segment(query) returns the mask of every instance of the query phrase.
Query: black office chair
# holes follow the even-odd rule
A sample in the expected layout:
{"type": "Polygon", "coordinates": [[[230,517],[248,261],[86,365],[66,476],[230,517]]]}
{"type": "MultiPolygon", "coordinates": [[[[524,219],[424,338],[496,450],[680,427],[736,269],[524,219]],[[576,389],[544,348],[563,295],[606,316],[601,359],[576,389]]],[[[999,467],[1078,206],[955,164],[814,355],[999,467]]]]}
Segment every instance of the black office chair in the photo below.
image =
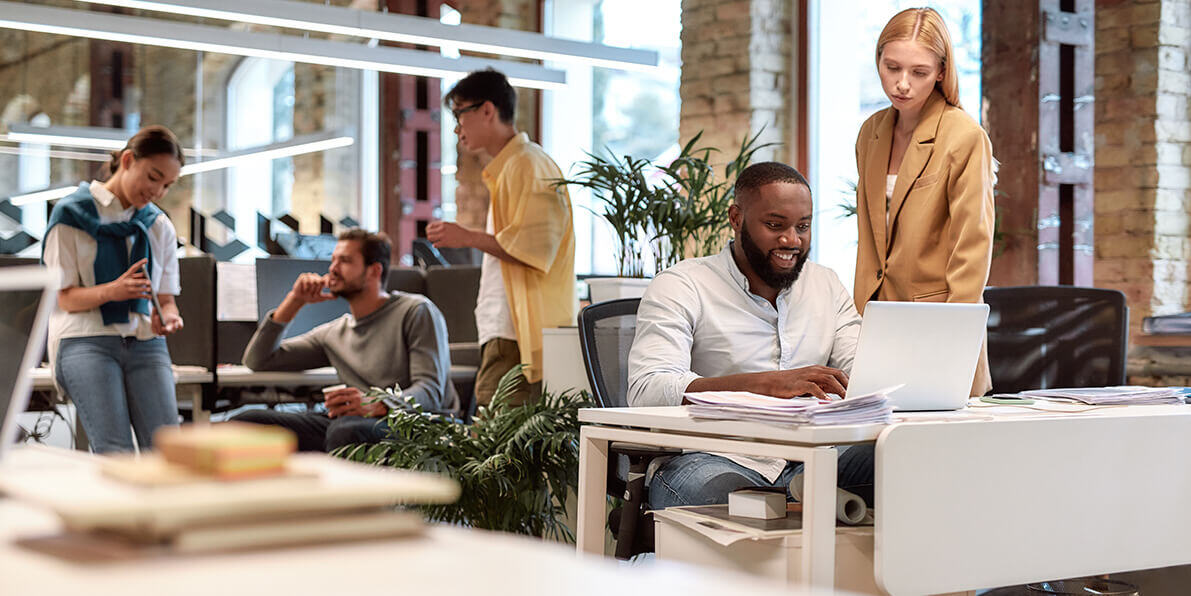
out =
{"type": "MultiPolygon", "coordinates": [[[[580,311],[578,318],[580,344],[586,372],[596,400],[600,407],[627,407],[628,370],[627,362],[636,327],[636,315],[640,299],[627,298],[593,304],[580,311]]],[[[608,495],[625,500],[623,504],[610,512],[608,523],[616,540],[615,557],[626,560],[637,554],[654,551],[653,526],[646,517],[646,472],[649,464],[655,457],[677,455],[682,451],[618,442],[612,442],[609,449],[608,468],[608,495]],[[628,460],[627,474],[622,474],[622,462],[628,460]]]]}
{"type": "Polygon", "coordinates": [[[1011,393],[1024,390],[1061,387],[1089,387],[1125,384],[1128,337],[1128,311],[1124,294],[1116,290],[1066,286],[986,287],[983,297],[990,307],[988,326],[988,351],[994,393],[1011,393]]]}
{"type": "Polygon", "coordinates": [[[423,268],[428,268],[431,266],[450,266],[451,264],[438,248],[437,248],[425,238],[415,238],[412,242],[411,250],[413,258],[416,264],[423,268]]]}

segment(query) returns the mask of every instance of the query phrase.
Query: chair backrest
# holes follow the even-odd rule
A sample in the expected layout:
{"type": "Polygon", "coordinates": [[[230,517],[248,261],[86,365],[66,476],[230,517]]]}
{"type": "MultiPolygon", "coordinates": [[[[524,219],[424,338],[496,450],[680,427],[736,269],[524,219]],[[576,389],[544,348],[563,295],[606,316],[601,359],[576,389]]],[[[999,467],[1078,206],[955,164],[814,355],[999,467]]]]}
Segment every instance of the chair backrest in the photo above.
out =
{"type": "Polygon", "coordinates": [[[427,295],[425,273],[421,268],[413,267],[391,266],[386,286],[386,290],[390,292],[397,291],[427,295]]]}
{"type": "Polygon", "coordinates": [[[451,264],[441,252],[438,248],[434,247],[427,239],[421,238],[415,238],[411,244],[411,252],[415,263],[424,268],[432,266],[448,266],[451,264]]]}
{"type": "Polygon", "coordinates": [[[1032,389],[1062,387],[1089,387],[1124,384],[1128,335],[1128,312],[1124,294],[1115,290],[1066,286],[987,287],[983,297],[990,307],[988,323],[988,352],[994,393],[1009,393],[1032,389]]]}
{"type": "Polygon", "coordinates": [[[628,373],[628,356],[635,334],[639,298],[626,298],[592,304],[581,310],[578,316],[579,336],[583,359],[589,382],[596,400],[601,407],[627,407],[628,373]]]}
{"type": "Polygon", "coordinates": [[[476,342],[478,337],[475,315],[482,269],[478,266],[461,266],[441,267],[435,266],[426,269],[426,295],[441,311],[447,324],[449,341],[453,343],[476,342]]]}
{"type": "Polygon", "coordinates": [[[217,364],[216,332],[217,278],[215,257],[208,254],[178,258],[180,282],[182,291],[177,297],[177,305],[185,323],[182,329],[166,338],[172,360],[175,364],[200,366],[214,370],[217,364]]]}

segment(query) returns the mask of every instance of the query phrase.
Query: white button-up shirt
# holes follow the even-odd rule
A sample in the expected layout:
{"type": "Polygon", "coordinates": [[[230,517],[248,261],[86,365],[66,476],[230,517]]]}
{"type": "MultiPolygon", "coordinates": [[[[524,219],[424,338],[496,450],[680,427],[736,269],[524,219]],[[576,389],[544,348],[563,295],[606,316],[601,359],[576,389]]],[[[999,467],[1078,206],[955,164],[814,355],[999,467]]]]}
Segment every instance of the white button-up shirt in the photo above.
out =
{"type": "MultiPolygon", "coordinates": [[[[648,287],[638,309],[636,334],[629,356],[628,404],[635,406],[679,406],[688,385],[697,378],[792,369],[822,364],[850,372],[862,322],[848,293],[832,270],[808,261],[797,281],[778,295],[775,305],[750,291],[747,279],[734,261],[730,245],[716,256],[684,260],[658,275],[648,287]]],[[[786,462],[732,455],[731,459],[776,480],[786,462]]]]}
{"type": "MultiPolygon", "coordinates": [[[[46,266],[59,271],[61,288],[95,286],[94,264],[97,254],[97,244],[94,238],[82,230],[63,224],[54,226],[44,240],[43,258],[46,266]]],[[[99,308],[72,313],[55,308],[50,317],[48,346],[51,364],[56,363],[56,351],[59,340],[72,337],[114,336],[135,337],[143,341],[154,337],[148,316],[135,312],[129,312],[129,322],[104,325],[99,308]]],[[[163,212],[148,230],[150,249],[152,253],[151,278],[152,290],[157,293],[179,295],[181,291],[177,251],[176,231],[168,217],[163,212]]],[[[124,208],[118,199],[98,181],[93,181],[89,188],[96,205],[100,223],[128,222],[136,211],[133,207],[124,208]]],[[[135,238],[126,239],[130,250],[135,238]]]]}

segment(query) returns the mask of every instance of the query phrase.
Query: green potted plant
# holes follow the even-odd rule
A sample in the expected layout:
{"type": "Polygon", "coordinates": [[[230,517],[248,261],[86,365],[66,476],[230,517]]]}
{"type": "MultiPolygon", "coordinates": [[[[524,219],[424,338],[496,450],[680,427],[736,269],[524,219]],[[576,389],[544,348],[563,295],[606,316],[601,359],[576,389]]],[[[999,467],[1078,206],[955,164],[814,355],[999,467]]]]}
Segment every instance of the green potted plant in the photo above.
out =
{"type": "Polygon", "coordinates": [[[372,388],[365,399],[380,399],[386,396],[402,407],[391,409],[388,418],[389,438],[378,443],[347,446],[335,451],[333,455],[368,464],[440,473],[459,481],[463,492],[454,504],[420,506],[428,520],[460,524],[483,529],[510,532],[573,542],[573,532],[564,522],[567,496],[578,491],[579,426],[578,408],[594,405],[586,392],[570,390],[555,394],[543,390],[540,400],[517,407],[508,402],[524,379],[520,365],[502,377],[490,405],[479,409],[470,426],[441,415],[425,413],[420,406],[392,389],[372,388]]]}
{"type": "Polygon", "coordinates": [[[593,302],[622,297],[640,297],[649,281],[646,277],[647,256],[652,257],[653,268],[648,275],[656,274],[687,256],[707,256],[721,251],[729,228],[727,212],[734,199],[734,179],[751,161],[756,151],[774,144],[757,144],[760,133],[743,137],[737,153],[723,168],[723,177],[718,179],[710,158],[718,149],[697,146],[702,136],[702,131],[691,139],[669,165],[659,166],[644,158],[588,155],[589,159],[577,164],[578,170],[573,177],[557,182],[587,188],[602,204],[602,210],[596,211],[611,226],[617,240],[618,278],[589,279],[593,302]]]}

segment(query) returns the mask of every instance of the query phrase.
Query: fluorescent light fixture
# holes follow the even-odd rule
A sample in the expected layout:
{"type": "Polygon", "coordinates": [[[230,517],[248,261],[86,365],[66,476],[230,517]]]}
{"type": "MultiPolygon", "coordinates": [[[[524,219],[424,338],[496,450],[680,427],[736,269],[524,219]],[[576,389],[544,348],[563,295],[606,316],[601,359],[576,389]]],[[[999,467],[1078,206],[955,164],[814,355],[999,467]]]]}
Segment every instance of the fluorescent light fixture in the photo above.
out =
{"type": "Polygon", "coordinates": [[[53,150],[44,147],[14,146],[0,146],[0,154],[37,157],[49,157],[53,159],[63,159],[80,160],[100,162],[106,162],[111,158],[110,154],[79,151],[71,151],[53,150]]]}
{"type": "Polygon", "coordinates": [[[594,43],[548,37],[543,34],[466,24],[448,25],[431,18],[370,11],[287,0],[79,0],[85,2],[197,17],[249,23],[293,29],[439,47],[448,46],[464,50],[531,59],[578,62],[604,67],[635,70],[650,69],[658,65],[658,54],[654,51],[615,47],[594,43]]]}
{"type": "Polygon", "coordinates": [[[505,73],[513,85],[531,88],[552,89],[565,87],[565,72],[529,64],[467,57],[452,59],[430,52],[387,47],[370,48],[366,45],[269,33],[240,31],[223,28],[96,12],[39,6],[31,4],[0,1],[0,28],[20,30],[207,52],[256,57],[330,66],[433,77],[452,78],[476,70],[492,67],[505,73]]]}
{"type": "Polygon", "coordinates": [[[227,168],[254,161],[269,160],[349,146],[356,140],[350,136],[330,136],[326,134],[297,137],[289,141],[269,145],[265,148],[255,148],[229,154],[222,157],[183,166],[181,176],[227,168]]]}
{"type": "MultiPolygon", "coordinates": [[[[356,141],[350,136],[342,136],[337,133],[321,133],[296,137],[288,141],[253,148],[227,154],[221,157],[183,166],[179,177],[193,174],[228,168],[257,161],[263,161],[350,146],[356,141]]],[[[59,199],[72,193],[78,186],[66,186],[32,193],[11,196],[7,199],[15,206],[22,206],[40,201],[59,199]]]]}
{"type": "Polygon", "coordinates": [[[8,199],[15,206],[22,206],[38,202],[59,199],[72,193],[79,187],[75,186],[67,186],[58,188],[31,193],[13,196],[8,199]]]}
{"type": "Polygon", "coordinates": [[[129,135],[125,131],[118,129],[91,127],[71,127],[65,126],[39,127],[26,124],[14,123],[9,126],[9,132],[6,136],[6,140],[16,142],[113,150],[125,148],[129,135]]]}
{"type": "MultiPolygon", "coordinates": [[[[9,133],[0,135],[0,140],[13,142],[98,149],[110,151],[124,149],[131,134],[123,129],[98,127],[52,126],[43,127],[19,123],[9,124],[9,133]]],[[[217,155],[217,151],[210,149],[184,148],[183,153],[188,156],[204,156],[217,155]]]]}

